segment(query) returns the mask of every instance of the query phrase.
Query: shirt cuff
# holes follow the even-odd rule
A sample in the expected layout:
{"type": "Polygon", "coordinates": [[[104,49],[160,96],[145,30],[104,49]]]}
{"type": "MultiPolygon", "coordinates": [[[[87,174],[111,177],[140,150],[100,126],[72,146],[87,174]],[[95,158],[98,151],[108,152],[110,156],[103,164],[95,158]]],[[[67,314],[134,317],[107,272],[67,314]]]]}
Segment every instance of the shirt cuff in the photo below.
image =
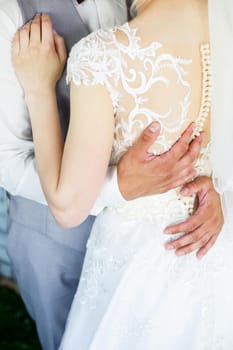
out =
{"type": "Polygon", "coordinates": [[[127,202],[122,195],[119,189],[117,173],[117,167],[115,166],[110,166],[107,173],[103,187],[100,194],[97,199],[94,206],[91,211],[91,215],[97,215],[106,207],[117,207],[127,202]]]}

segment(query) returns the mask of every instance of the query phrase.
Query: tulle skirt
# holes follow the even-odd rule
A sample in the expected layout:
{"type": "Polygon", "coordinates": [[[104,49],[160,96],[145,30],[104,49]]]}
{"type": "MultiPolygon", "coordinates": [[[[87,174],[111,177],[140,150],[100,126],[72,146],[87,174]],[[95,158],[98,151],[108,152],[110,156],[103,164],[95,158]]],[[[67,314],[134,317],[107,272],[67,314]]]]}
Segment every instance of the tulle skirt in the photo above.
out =
{"type": "Polygon", "coordinates": [[[186,256],[178,257],[171,251],[166,251],[164,245],[171,237],[164,235],[163,230],[169,223],[186,220],[189,208],[181,201],[169,199],[158,208],[154,203],[139,201],[122,208],[104,210],[96,220],[89,240],[81,280],[70,313],[60,350],[233,350],[233,234],[231,225],[225,225],[214,247],[202,260],[198,260],[195,253],[186,256]]]}

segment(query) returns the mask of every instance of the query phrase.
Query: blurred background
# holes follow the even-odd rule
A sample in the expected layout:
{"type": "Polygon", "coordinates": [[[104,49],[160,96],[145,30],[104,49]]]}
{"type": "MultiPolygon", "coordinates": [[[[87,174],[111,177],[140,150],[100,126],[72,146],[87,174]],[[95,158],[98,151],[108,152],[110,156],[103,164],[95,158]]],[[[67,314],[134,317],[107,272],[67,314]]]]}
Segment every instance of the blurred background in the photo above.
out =
{"type": "Polygon", "coordinates": [[[0,188],[0,350],[41,350],[38,340],[34,323],[28,314],[23,304],[14,278],[14,274],[7,253],[7,234],[8,220],[7,222],[8,204],[7,195],[5,191],[0,188]]]}

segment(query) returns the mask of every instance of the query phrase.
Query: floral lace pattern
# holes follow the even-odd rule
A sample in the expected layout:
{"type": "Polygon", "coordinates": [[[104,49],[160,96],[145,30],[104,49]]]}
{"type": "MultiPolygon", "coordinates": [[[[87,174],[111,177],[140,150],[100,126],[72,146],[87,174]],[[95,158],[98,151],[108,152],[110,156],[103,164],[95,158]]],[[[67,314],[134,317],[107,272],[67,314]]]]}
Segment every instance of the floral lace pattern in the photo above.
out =
{"type": "MultiPolygon", "coordinates": [[[[188,73],[185,69],[192,65],[192,60],[178,57],[159,51],[164,48],[160,42],[154,42],[146,47],[140,47],[140,39],[137,35],[137,30],[126,24],[119,28],[127,36],[127,44],[118,41],[115,34],[119,27],[112,30],[100,30],[92,34],[74,46],[71,52],[68,65],[67,81],[73,80],[76,85],[83,84],[89,86],[101,84],[107,88],[110,94],[115,113],[115,133],[111,163],[116,164],[125,151],[133,144],[143,129],[154,120],[159,121],[161,128],[160,135],[151,148],[151,153],[161,153],[170,149],[179,136],[187,122],[190,104],[191,88],[188,78],[188,73]],[[171,106],[162,114],[153,110],[148,104],[148,93],[154,86],[163,84],[167,88],[171,85],[178,90],[181,101],[176,101],[178,115],[174,116],[171,106]],[[128,59],[137,62],[136,68],[129,67],[128,59]],[[125,101],[122,90],[128,96],[125,101]],[[130,111],[126,106],[130,102],[130,111]]],[[[175,205],[173,205],[170,197],[163,202],[153,199],[135,201],[125,206],[130,217],[140,217],[141,208],[146,208],[143,212],[148,220],[152,217],[162,218],[168,211],[163,210],[169,204],[174,214],[179,220],[179,214],[183,213],[183,202],[187,206],[191,215],[195,198],[180,197],[178,189],[176,193],[182,203],[177,202],[177,198],[173,197],[175,205]]],[[[199,114],[196,120],[196,126],[193,135],[198,135],[202,129],[210,111],[211,67],[209,44],[202,44],[200,50],[203,74],[202,89],[202,95],[199,114]]],[[[209,159],[211,146],[207,145],[202,151],[197,164],[197,175],[211,175],[211,171],[209,159]]],[[[118,209],[123,212],[123,207],[118,209]]]]}
{"type": "MultiPolygon", "coordinates": [[[[115,164],[126,150],[133,144],[143,129],[154,120],[159,121],[161,128],[161,132],[150,152],[158,154],[168,150],[178,138],[186,123],[190,105],[191,91],[187,68],[192,64],[192,60],[174,56],[163,52],[163,45],[156,41],[146,47],[140,47],[140,38],[136,35],[137,30],[126,24],[119,29],[127,36],[127,45],[117,40],[115,33],[119,28],[107,31],[100,30],[92,34],[73,47],[68,63],[67,82],[73,80],[76,85],[83,84],[89,86],[100,84],[104,85],[110,93],[115,113],[115,136],[111,162],[115,164]],[[179,91],[179,101],[175,100],[175,105],[170,100],[170,105],[164,113],[154,110],[148,102],[152,97],[147,96],[151,89],[157,86],[163,86],[165,90],[171,86],[179,91]],[[133,61],[137,62],[135,69],[128,65],[133,61]],[[175,117],[173,108],[178,113],[175,117]],[[123,97],[123,93],[127,96],[127,100],[123,97]],[[130,110],[126,107],[130,103],[130,110]]],[[[211,72],[209,44],[202,44],[200,50],[203,69],[202,96],[199,114],[196,121],[197,126],[193,134],[199,134],[210,111],[210,82],[211,72]]]]}

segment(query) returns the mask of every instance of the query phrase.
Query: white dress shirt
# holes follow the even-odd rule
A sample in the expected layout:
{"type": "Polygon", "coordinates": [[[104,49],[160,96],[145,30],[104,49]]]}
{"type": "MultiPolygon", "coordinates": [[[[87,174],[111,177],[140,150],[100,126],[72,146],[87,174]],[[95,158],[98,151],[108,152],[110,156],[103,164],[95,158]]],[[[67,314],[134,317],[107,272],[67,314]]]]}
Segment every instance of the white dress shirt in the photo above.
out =
{"type": "Polygon", "coordinates": [[[87,27],[90,32],[100,28],[99,13],[98,13],[95,0],[86,0],[83,2],[79,4],[77,1],[78,0],[72,0],[84,23],[87,27]]]}
{"type": "MultiPolygon", "coordinates": [[[[23,91],[17,80],[12,63],[11,54],[11,45],[13,36],[18,28],[23,24],[22,14],[16,0],[0,0],[0,109],[0,186],[6,189],[9,193],[27,198],[41,203],[46,205],[46,201],[42,191],[38,175],[36,169],[29,114],[24,99],[23,91]]],[[[84,3],[75,5],[88,29],[93,31],[101,26],[111,26],[125,22],[127,19],[127,12],[124,0],[86,0],[84,3]]],[[[120,193],[118,186],[116,167],[110,167],[102,191],[93,209],[92,214],[97,215],[104,207],[116,205],[124,200],[120,193]]]]}
{"type": "Polygon", "coordinates": [[[89,31],[93,31],[99,28],[105,28],[112,27],[115,25],[121,24],[127,21],[127,9],[126,2],[129,2],[129,0],[86,0],[80,4],[78,4],[77,0],[72,0],[75,6],[87,27],[88,27],[89,31]]]}

